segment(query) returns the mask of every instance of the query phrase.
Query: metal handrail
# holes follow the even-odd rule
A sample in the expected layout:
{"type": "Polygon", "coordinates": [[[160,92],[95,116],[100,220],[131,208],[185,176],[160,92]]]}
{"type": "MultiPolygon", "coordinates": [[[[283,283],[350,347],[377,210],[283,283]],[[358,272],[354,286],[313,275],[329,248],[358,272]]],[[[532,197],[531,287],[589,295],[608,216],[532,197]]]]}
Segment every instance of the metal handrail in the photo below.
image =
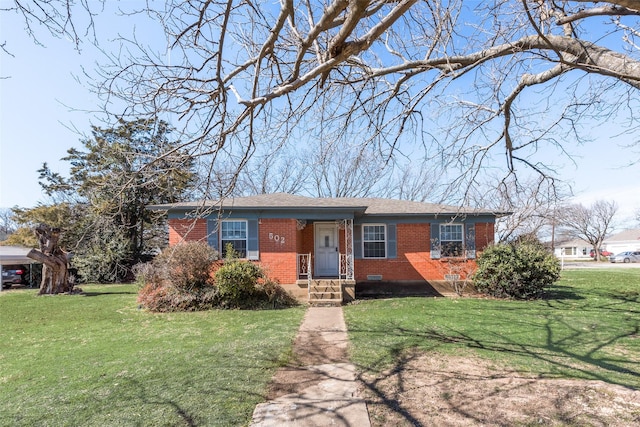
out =
{"type": "Polygon", "coordinates": [[[306,254],[297,254],[297,276],[300,280],[305,277],[307,278],[308,286],[308,296],[310,297],[311,284],[313,279],[312,274],[312,253],[306,254]]]}

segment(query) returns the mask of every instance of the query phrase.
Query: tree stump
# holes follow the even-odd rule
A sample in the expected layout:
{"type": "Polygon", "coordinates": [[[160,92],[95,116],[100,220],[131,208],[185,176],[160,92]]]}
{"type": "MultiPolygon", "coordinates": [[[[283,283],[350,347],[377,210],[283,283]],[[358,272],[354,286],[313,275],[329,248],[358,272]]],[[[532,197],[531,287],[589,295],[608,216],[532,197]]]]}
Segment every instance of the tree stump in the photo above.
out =
{"type": "Polygon", "coordinates": [[[40,250],[33,249],[26,255],[30,258],[43,263],[42,278],[39,291],[39,295],[48,294],[71,293],[73,289],[73,285],[69,280],[68,268],[71,255],[61,249],[58,245],[61,229],[55,227],[51,227],[46,224],[41,224],[36,227],[34,231],[39,242],[40,250]]]}

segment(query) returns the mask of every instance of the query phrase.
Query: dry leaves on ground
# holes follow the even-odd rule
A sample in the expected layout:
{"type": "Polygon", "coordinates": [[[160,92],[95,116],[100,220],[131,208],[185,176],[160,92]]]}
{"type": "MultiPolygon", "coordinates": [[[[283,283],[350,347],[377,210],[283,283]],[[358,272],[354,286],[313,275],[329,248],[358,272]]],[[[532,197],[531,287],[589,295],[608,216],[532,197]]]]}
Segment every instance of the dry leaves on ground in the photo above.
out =
{"type": "Polygon", "coordinates": [[[408,358],[402,367],[376,375],[362,375],[363,394],[366,398],[372,426],[534,426],[605,426],[610,427],[640,425],[640,391],[596,381],[556,379],[543,379],[524,376],[516,372],[498,368],[478,358],[470,358],[419,354],[408,358]]]}

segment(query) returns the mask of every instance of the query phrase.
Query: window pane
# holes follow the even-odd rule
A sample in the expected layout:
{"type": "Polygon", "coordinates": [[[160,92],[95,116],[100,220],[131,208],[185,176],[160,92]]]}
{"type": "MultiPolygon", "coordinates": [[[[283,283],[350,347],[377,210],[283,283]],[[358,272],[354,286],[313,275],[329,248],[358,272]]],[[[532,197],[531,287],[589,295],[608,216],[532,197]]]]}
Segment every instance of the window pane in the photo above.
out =
{"type": "Polygon", "coordinates": [[[384,226],[364,226],[364,241],[383,241],[385,237],[385,233],[384,226]]]}
{"type": "Polygon", "coordinates": [[[221,249],[223,254],[225,255],[229,244],[231,245],[238,256],[245,259],[247,255],[247,221],[223,221],[221,224],[221,249]]]}
{"type": "Polygon", "coordinates": [[[368,258],[382,258],[386,257],[386,240],[385,225],[363,225],[363,257],[368,258]]]}
{"type": "Polygon", "coordinates": [[[246,221],[223,221],[221,229],[221,237],[224,239],[246,239],[247,235],[246,226],[246,221]]]}
{"type": "Polygon", "coordinates": [[[385,258],[385,246],[386,246],[384,242],[364,242],[364,257],[369,258],[369,257],[374,258],[385,258]]]}
{"type": "Polygon", "coordinates": [[[229,244],[231,245],[237,256],[241,258],[246,258],[247,254],[247,247],[246,240],[222,240],[222,245],[226,257],[226,252],[229,244]]]}
{"type": "Polygon", "coordinates": [[[460,257],[464,256],[463,233],[463,226],[460,224],[449,224],[445,225],[441,225],[440,230],[441,253],[443,257],[460,257]]]}
{"type": "Polygon", "coordinates": [[[463,249],[462,242],[446,242],[442,241],[442,257],[459,257],[463,256],[463,249]]]}
{"type": "Polygon", "coordinates": [[[441,225],[441,240],[446,241],[450,241],[455,240],[462,241],[462,225],[456,224],[458,225],[441,225]]]}

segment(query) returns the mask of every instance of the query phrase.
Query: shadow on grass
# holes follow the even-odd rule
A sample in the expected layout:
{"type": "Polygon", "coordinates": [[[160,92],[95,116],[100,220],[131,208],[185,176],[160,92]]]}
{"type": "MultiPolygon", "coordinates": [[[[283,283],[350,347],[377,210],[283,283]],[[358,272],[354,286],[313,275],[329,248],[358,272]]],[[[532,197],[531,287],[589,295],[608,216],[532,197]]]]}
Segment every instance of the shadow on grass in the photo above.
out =
{"type": "MultiPolygon", "coordinates": [[[[634,390],[640,389],[640,370],[637,365],[632,364],[628,355],[618,353],[615,349],[620,340],[639,337],[640,321],[636,322],[624,331],[601,340],[593,340],[592,332],[548,314],[545,321],[546,340],[541,344],[519,342],[505,334],[495,333],[490,337],[475,338],[471,333],[451,329],[447,331],[428,329],[417,331],[398,326],[378,329],[349,329],[350,334],[362,333],[368,336],[398,336],[402,341],[391,344],[385,354],[368,366],[359,366],[361,382],[374,397],[371,401],[386,408],[414,427],[423,425],[402,403],[389,394],[389,385],[384,382],[393,381],[393,390],[409,390],[413,386],[406,380],[412,376],[412,369],[408,365],[415,359],[432,351],[437,352],[438,348],[449,345],[513,356],[522,359],[534,359],[552,367],[538,374],[538,378],[572,378],[586,380],[596,380],[634,390]],[[379,373],[377,367],[387,366],[387,355],[391,355],[393,361],[391,367],[379,373]],[[582,345],[586,342],[592,343],[586,348],[582,345]],[[607,348],[611,350],[607,353],[601,352],[607,348]]],[[[458,413],[464,413],[464,408],[450,408],[458,413]]],[[[451,372],[449,378],[457,378],[457,372],[451,372]]],[[[469,419],[473,419],[472,414],[465,414],[469,419]]]]}
{"type": "Polygon", "coordinates": [[[544,294],[542,299],[547,301],[552,300],[584,300],[586,297],[577,294],[573,288],[566,286],[558,286],[556,285],[549,289],[545,290],[544,294]]]}
{"type": "Polygon", "coordinates": [[[129,291],[107,292],[99,292],[95,291],[91,292],[92,291],[86,292],[87,291],[80,293],[80,295],[88,297],[104,296],[117,295],[137,295],[137,291],[129,291]]]}

